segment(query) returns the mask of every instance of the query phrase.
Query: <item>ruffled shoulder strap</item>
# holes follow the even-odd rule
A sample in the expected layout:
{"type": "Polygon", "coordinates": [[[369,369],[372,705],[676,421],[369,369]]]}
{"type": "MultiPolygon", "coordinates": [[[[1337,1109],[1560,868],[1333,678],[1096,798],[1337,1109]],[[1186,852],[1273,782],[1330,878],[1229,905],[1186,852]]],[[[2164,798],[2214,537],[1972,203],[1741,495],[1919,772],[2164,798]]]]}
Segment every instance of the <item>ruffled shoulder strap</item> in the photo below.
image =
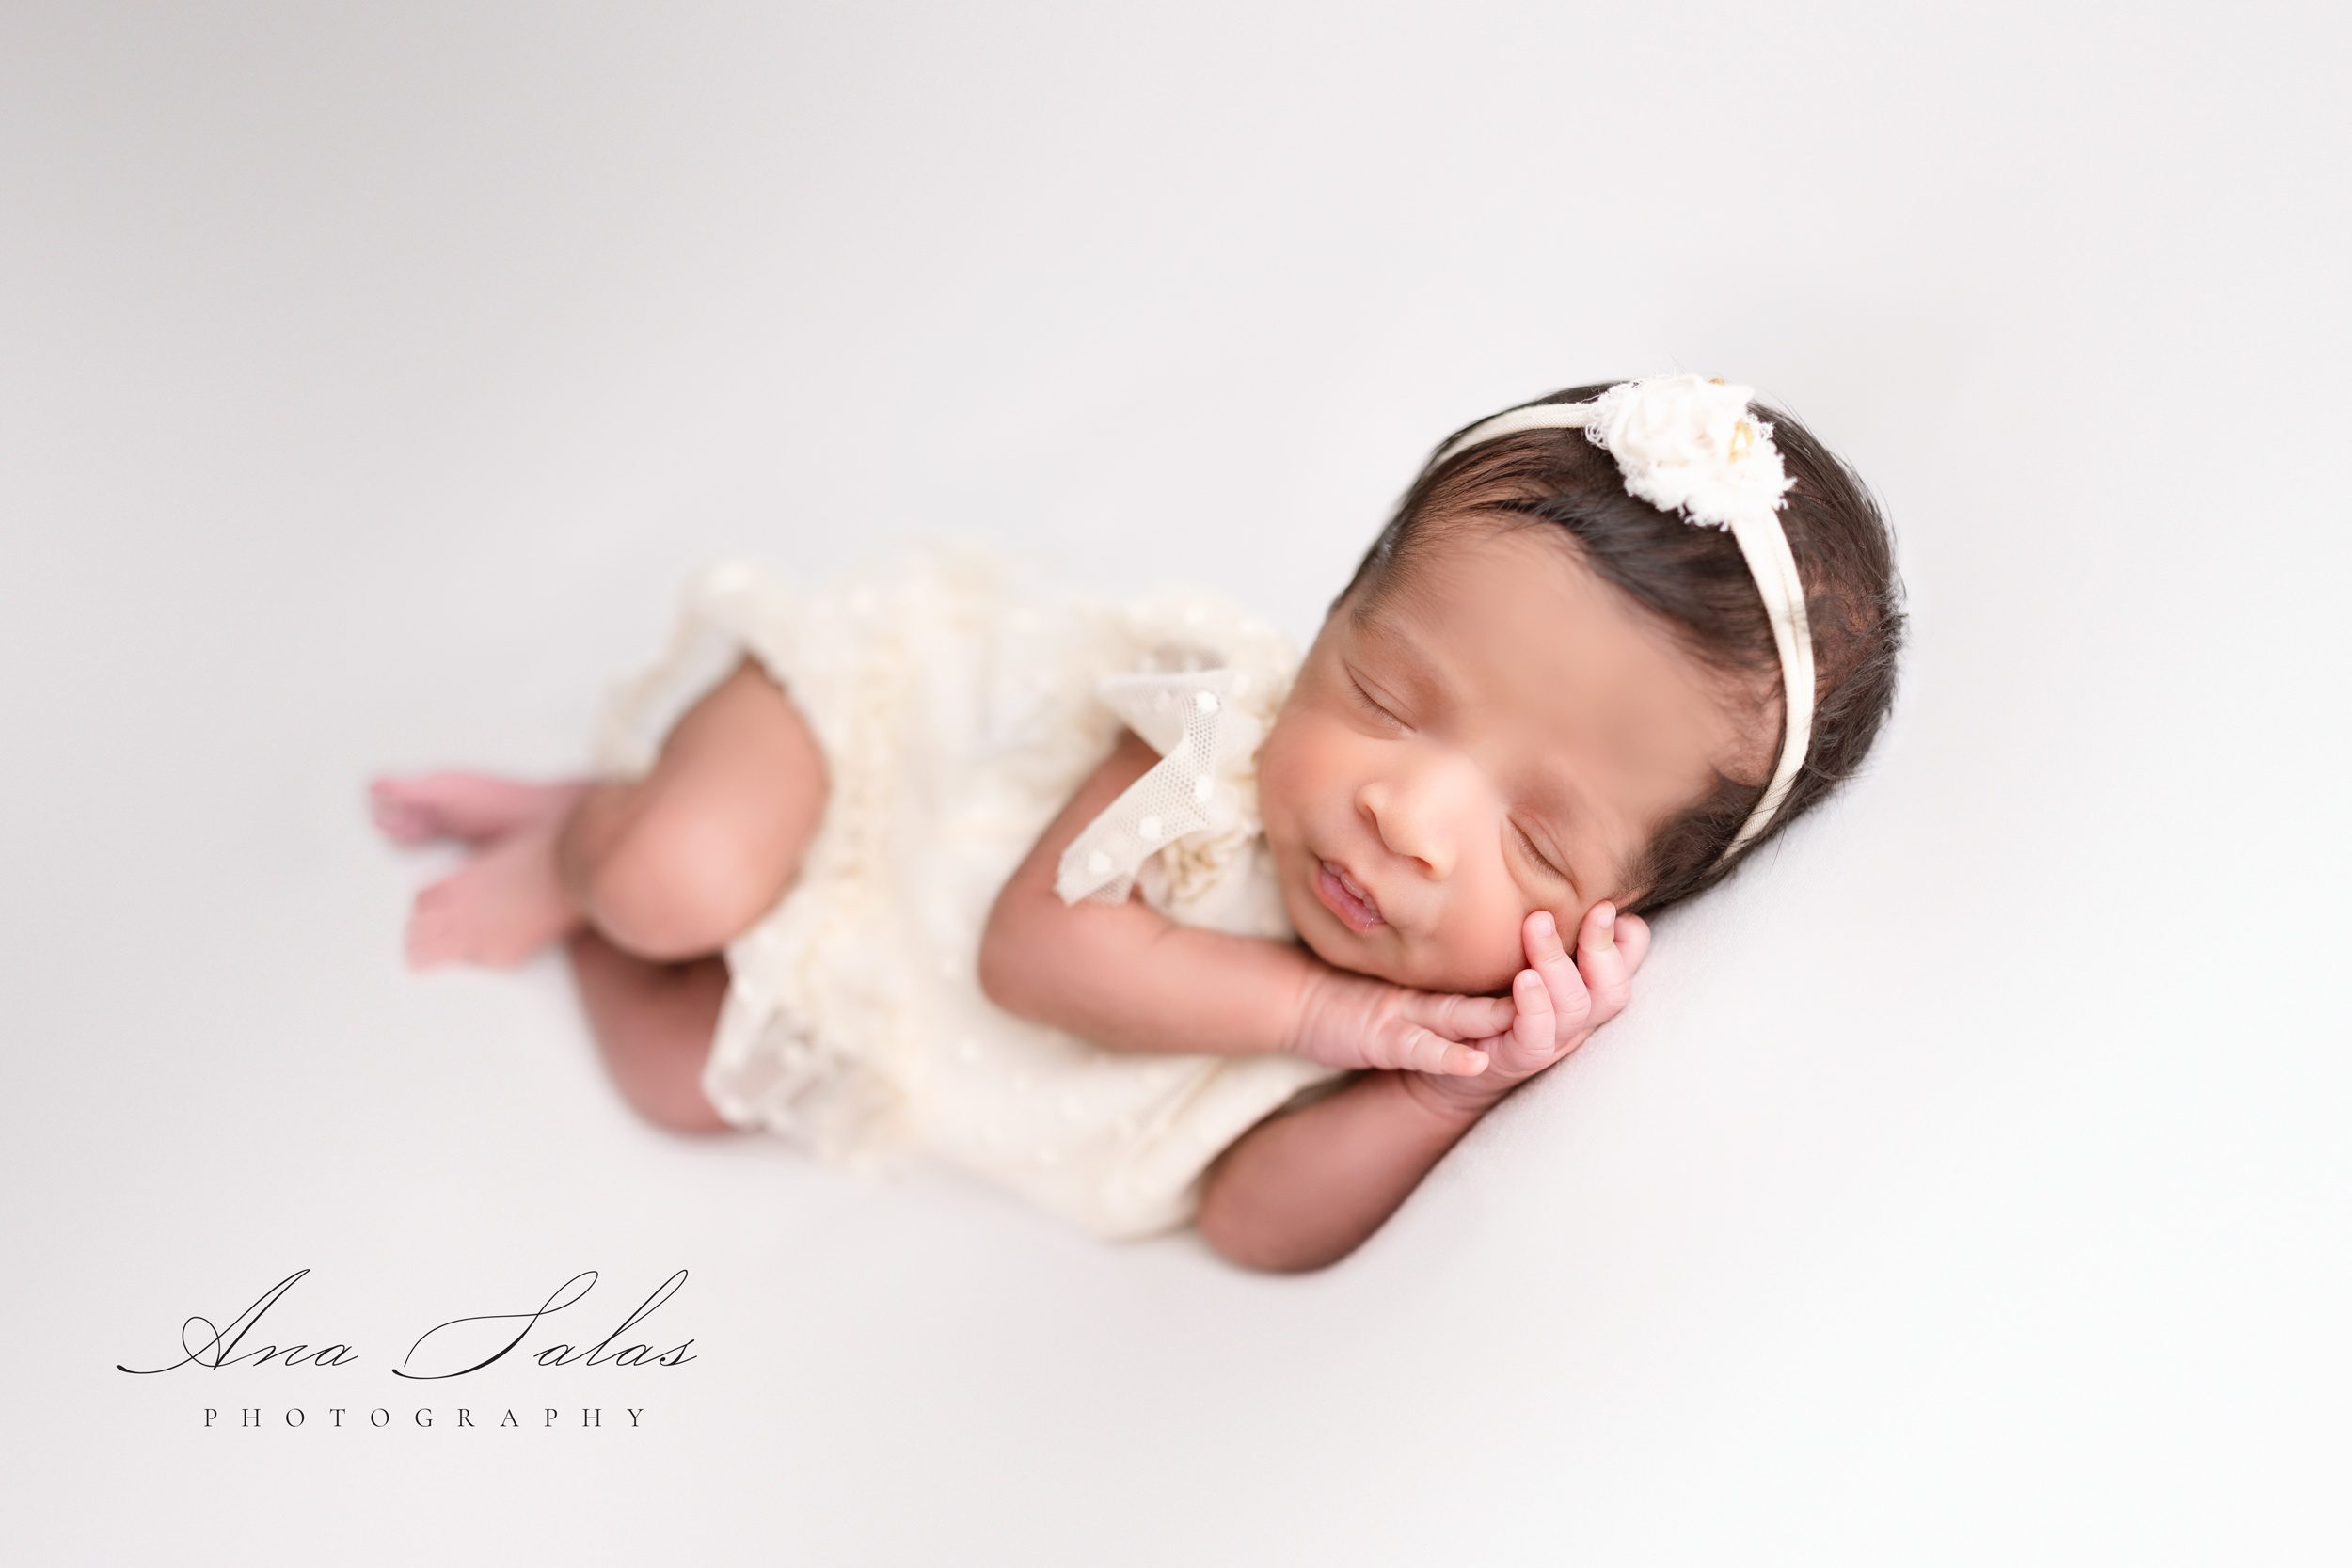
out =
{"type": "Polygon", "coordinates": [[[1106,674],[1095,683],[1095,696],[1161,755],[1161,761],[1136,781],[1072,841],[1058,863],[1056,892],[1065,901],[1124,902],[1151,858],[1180,845],[1199,851],[1244,843],[1260,832],[1256,775],[1257,754],[1295,674],[1297,656],[1286,638],[1220,597],[1178,594],[1145,600],[1130,608],[1131,624],[1141,633],[1139,664],[1178,668],[1141,668],[1106,674]]]}

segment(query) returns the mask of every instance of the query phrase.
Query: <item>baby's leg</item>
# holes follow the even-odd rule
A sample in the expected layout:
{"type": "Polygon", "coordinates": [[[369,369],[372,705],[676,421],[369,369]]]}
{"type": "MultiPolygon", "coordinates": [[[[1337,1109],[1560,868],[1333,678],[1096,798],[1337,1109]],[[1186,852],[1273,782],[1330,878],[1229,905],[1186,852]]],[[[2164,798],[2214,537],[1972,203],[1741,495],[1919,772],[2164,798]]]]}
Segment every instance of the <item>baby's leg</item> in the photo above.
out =
{"type": "Polygon", "coordinates": [[[409,777],[379,777],[370,783],[370,807],[379,829],[399,843],[422,843],[454,839],[481,847],[567,809],[592,780],[542,783],[453,769],[409,777]]]}
{"type": "Polygon", "coordinates": [[[583,927],[570,934],[565,942],[575,981],[602,1060],[615,1086],[639,1114],[658,1126],[683,1132],[727,1131],[730,1126],[702,1093],[700,1081],[729,978],[723,961],[715,955],[675,965],[641,958],[617,948],[593,929],[583,927]]]}
{"type": "Polygon", "coordinates": [[[678,719],[645,777],[559,785],[539,797],[540,813],[488,844],[467,866],[419,894],[408,930],[408,961],[417,969],[454,960],[508,968],[588,923],[622,950],[653,960],[680,961],[717,952],[772,906],[790,883],[825,805],[827,783],[820,751],[797,707],[757,664],[747,657],[678,719]]]}
{"type": "Polygon", "coordinates": [[[555,873],[570,903],[614,945],[640,958],[676,961],[717,952],[769,911],[790,886],[827,802],[829,783],[821,751],[799,708],[755,660],[746,657],[679,719],[665,738],[654,768],[641,780],[595,784],[571,808],[556,839],[555,873]]]}
{"type": "Polygon", "coordinates": [[[507,969],[521,963],[579,925],[580,916],[556,877],[555,844],[564,817],[559,810],[485,843],[461,869],[420,891],[414,901],[405,937],[407,961],[412,968],[423,969],[453,961],[507,969]]]}

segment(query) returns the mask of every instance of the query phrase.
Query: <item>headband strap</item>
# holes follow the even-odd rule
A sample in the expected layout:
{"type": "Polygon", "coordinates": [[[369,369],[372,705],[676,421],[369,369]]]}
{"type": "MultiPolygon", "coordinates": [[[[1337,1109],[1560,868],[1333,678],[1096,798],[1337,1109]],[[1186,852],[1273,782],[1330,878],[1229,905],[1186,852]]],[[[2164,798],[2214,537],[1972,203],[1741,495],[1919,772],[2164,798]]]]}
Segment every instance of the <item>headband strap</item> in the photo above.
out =
{"type": "Polygon", "coordinates": [[[1737,541],[1768,611],[1784,676],[1786,721],[1780,760],[1763,796],[1717,863],[1726,861],[1767,827],[1783,802],[1807,751],[1814,707],[1814,658],[1801,576],[1776,515],[1796,482],[1785,473],[1770,422],[1754,419],[1747,408],[1754,388],[1685,374],[1618,383],[1585,404],[1537,404],[1514,408],[1475,424],[1445,447],[1428,466],[1431,472],[1471,445],[1529,430],[1581,428],[1589,440],[1615,455],[1629,493],[1697,525],[1727,529],[1737,541]]]}

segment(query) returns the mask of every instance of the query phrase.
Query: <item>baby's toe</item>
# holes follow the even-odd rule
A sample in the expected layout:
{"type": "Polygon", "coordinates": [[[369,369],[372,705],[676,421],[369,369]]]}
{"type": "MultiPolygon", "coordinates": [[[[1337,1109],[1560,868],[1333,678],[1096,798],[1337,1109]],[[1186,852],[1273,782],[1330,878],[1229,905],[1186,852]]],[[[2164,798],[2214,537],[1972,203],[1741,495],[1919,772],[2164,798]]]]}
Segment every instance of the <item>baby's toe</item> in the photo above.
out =
{"type": "Polygon", "coordinates": [[[379,797],[371,801],[372,817],[378,830],[395,842],[412,844],[437,837],[437,830],[430,817],[401,802],[379,797]]]}
{"type": "Polygon", "coordinates": [[[418,895],[405,932],[405,956],[409,968],[421,971],[453,960],[458,955],[460,928],[454,912],[432,896],[438,889],[429,889],[418,895]]]}

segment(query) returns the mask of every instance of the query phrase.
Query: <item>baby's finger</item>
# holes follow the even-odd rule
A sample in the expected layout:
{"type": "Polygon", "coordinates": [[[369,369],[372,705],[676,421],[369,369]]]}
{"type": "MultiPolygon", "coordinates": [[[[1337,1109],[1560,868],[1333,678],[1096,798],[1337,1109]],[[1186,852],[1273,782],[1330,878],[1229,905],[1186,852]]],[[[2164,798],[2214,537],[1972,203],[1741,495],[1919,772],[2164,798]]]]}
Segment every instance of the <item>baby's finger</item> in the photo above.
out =
{"type": "Polygon", "coordinates": [[[1406,1018],[1450,1038],[1466,1041],[1484,1040],[1511,1027],[1517,1011],[1510,998],[1424,992],[1413,995],[1403,1011],[1406,1018]]]}
{"type": "MultiPolygon", "coordinates": [[[[1576,961],[1571,959],[1560,939],[1555,921],[1549,913],[1537,916],[1538,931],[1532,944],[1533,966],[1542,977],[1556,1022],[1555,1026],[1562,1034],[1585,1028],[1593,1002],[1576,961]]],[[[1589,933],[1592,925],[1588,918],[1586,929],[1589,933]]]]}
{"type": "Polygon", "coordinates": [[[1405,1029],[1393,1060],[1383,1065],[1406,1070],[1415,1070],[1446,1075],[1475,1076],[1485,1072],[1488,1060],[1486,1051],[1447,1039],[1421,1026],[1408,1024],[1405,1029]]]}
{"type": "Polygon", "coordinates": [[[1497,1066],[1508,1075],[1518,1076],[1535,1072],[1549,1065],[1558,1051],[1558,1029],[1555,1012],[1547,988],[1541,976],[1534,970],[1521,970],[1515,981],[1516,1021],[1511,1033],[1497,1044],[1497,1066]]]}
{"type": "Polygon", "coordinates": [[[1625,947],[1614,939],[1614,905],[1603,902],[1589,911],[1576,955],[1576,964],[1582,976],[1593,1003],[1590,1014],[1580,1022],[1581,1028],[1596,1029],[1621,1011],[1630,997],[1630,971],[1625,947]]]}
{"type": "Polygon", "coordinates": [[[1615,942],[1624,954],[1629,974],[1638,973],[1649,948],[1651,933],[1646,922],[1636,916],[1620,912],[1615,921],[1615,942]]]}

